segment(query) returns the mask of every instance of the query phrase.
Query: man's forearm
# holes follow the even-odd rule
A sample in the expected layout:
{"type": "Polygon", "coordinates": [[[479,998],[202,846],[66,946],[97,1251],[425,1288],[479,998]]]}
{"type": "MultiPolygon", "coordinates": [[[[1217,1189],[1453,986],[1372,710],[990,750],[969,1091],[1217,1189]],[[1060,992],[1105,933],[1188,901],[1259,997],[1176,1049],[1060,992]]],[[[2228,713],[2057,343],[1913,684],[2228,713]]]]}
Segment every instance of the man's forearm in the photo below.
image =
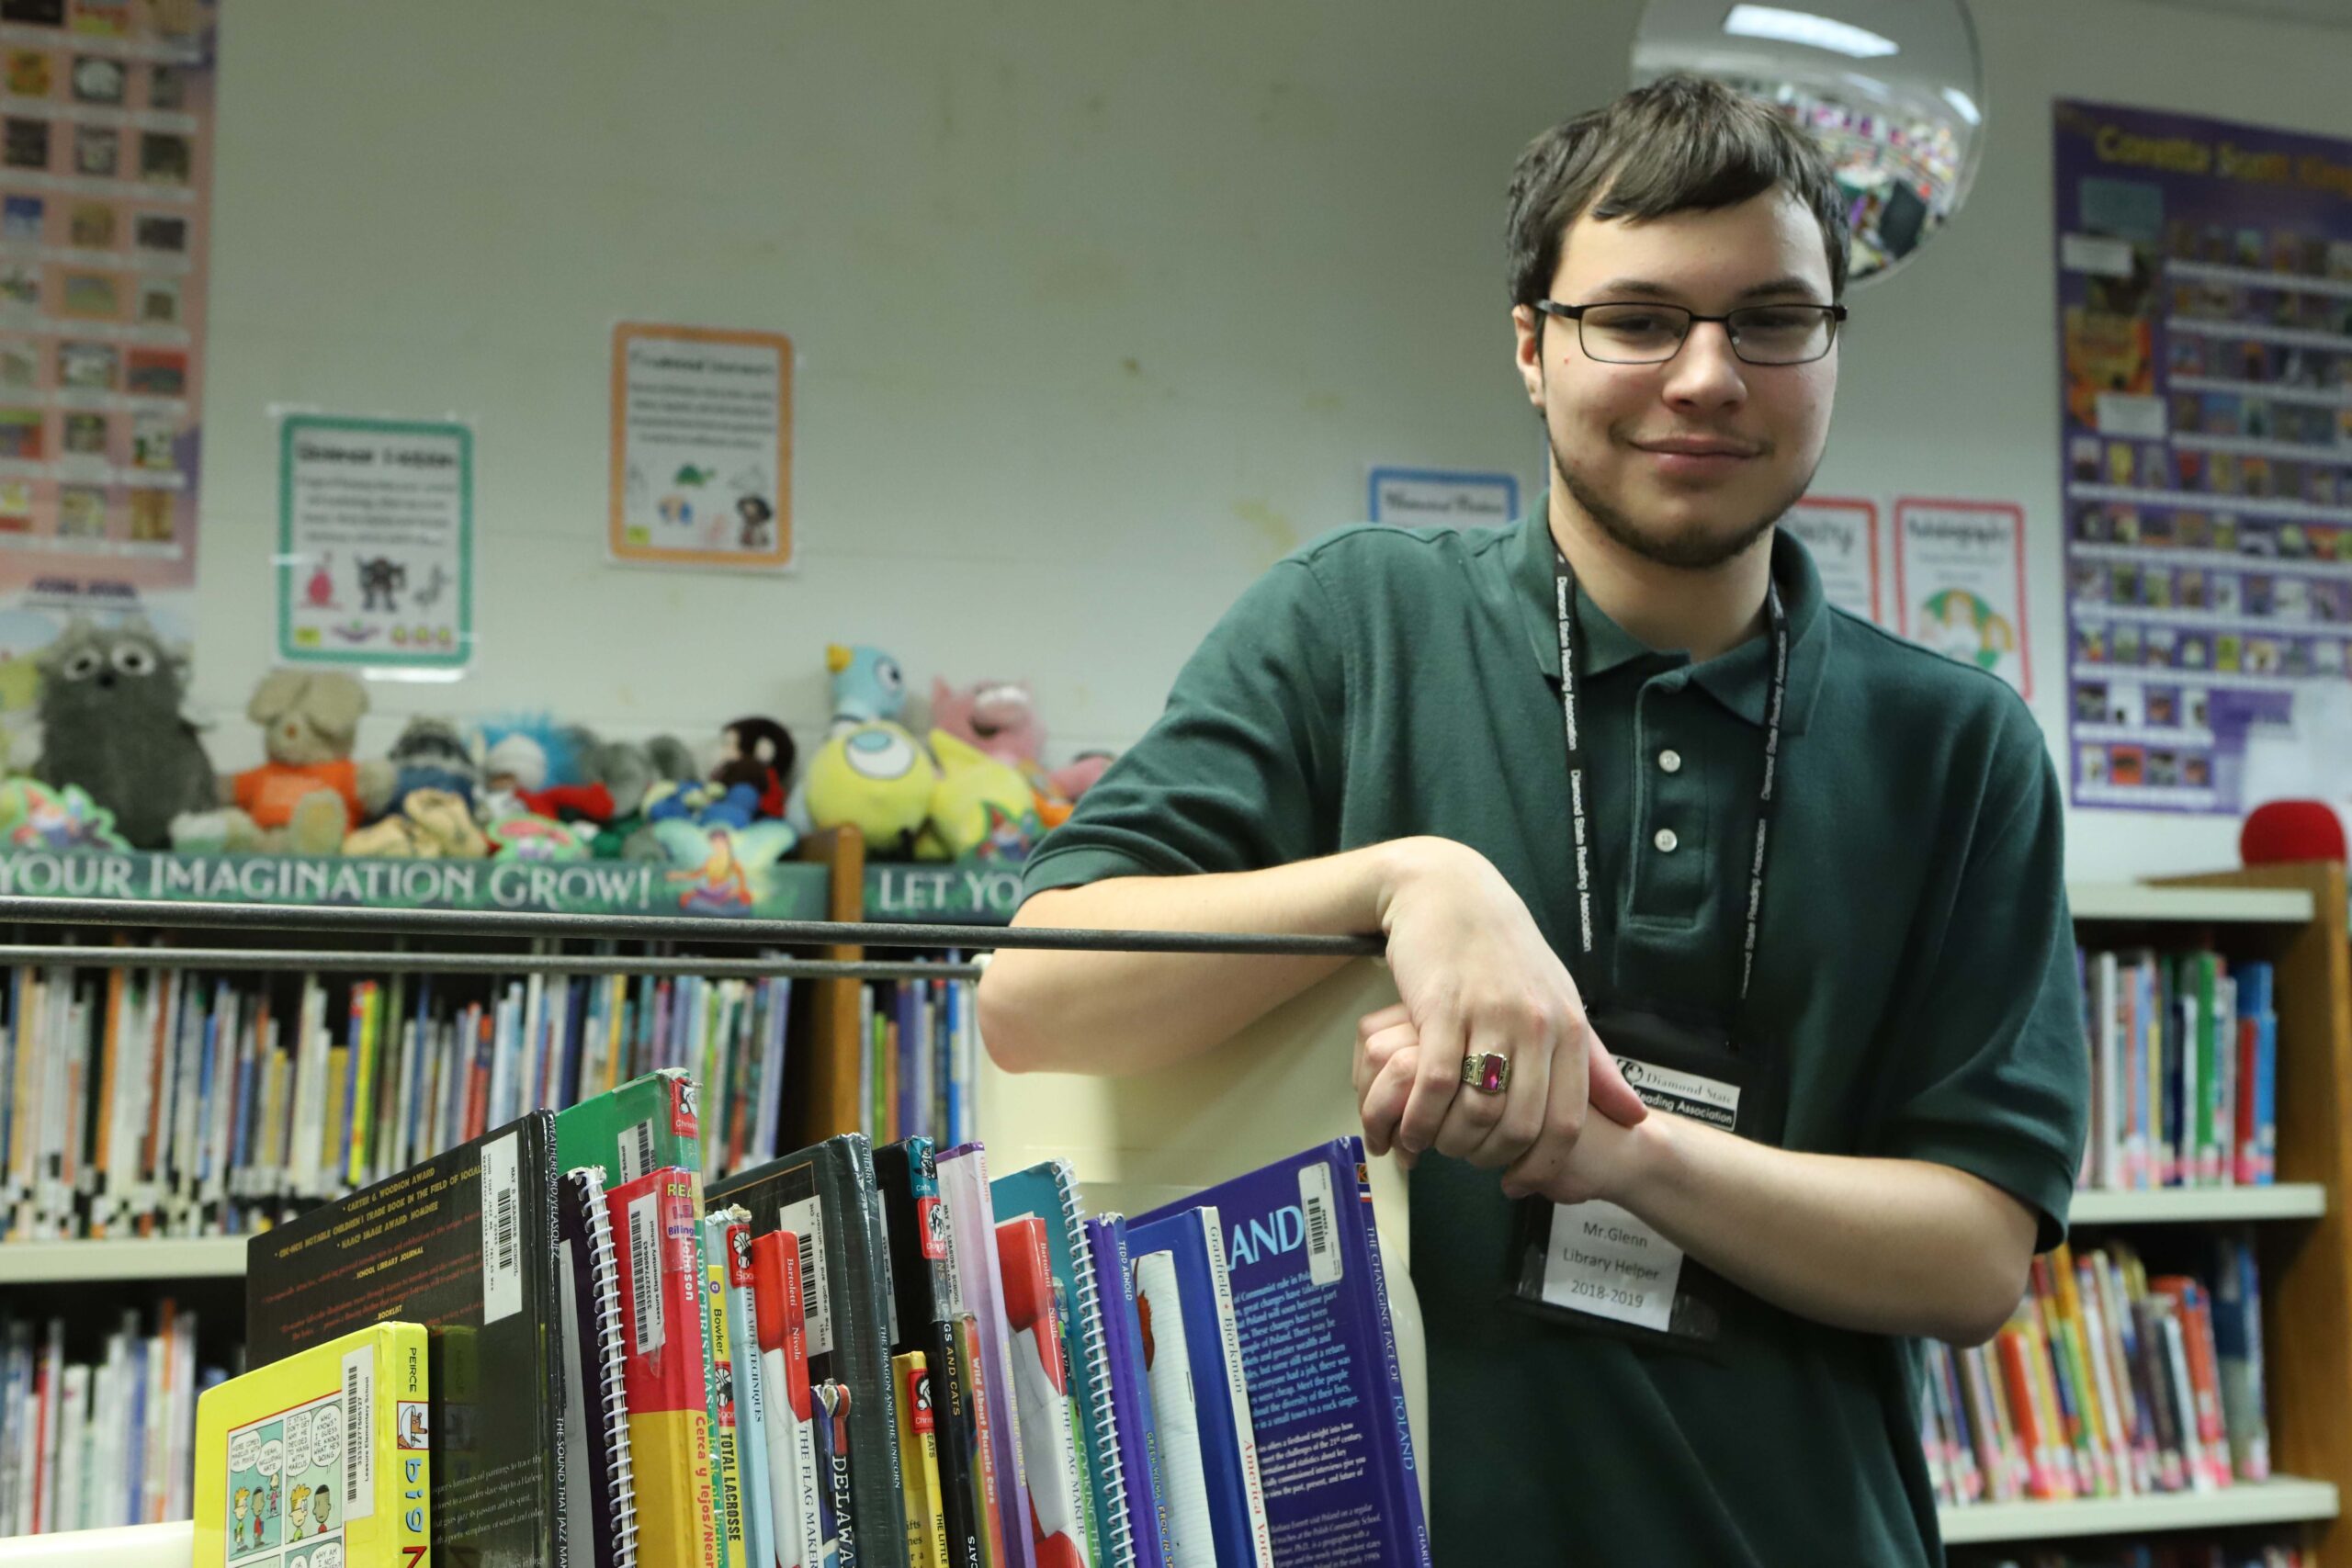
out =
{"type": "MultiPolygon", "coordinates": [[[[1341,961],[1306,958],[1019,950],[997,953],[978,990],[979,1023],[991,1055],[1008,1069],[1133,1073],[1170,1065],[1214,1046],[1334,971],[1341,961]]],[[[1353,935],[1379,931],[1385,896],[1419,841],[1401,840],[1295,864],[1246,873],[1123,878],[1039,895],[1026,903],[1013,923],[1018,927],[1244,931],[1310,935],[1353,935]]]]}
{"type": "Polygon", "coordinates": [[[2025,1205],[1980,1179],[1949,1167],[1917,1161],[1795,1153],[1761,1145],[1680,1117],[1653,1115],[1637,1129],[1621,1129],[1594,1119],[1587,1134],[1617,1144],[1608,1197],[1651,1224],[1689,1255],[1768,1301],[1813,1320],[1866,1332],[1929,1337],[1969,1345],[1988,1338],[2013,1309],[2026,1283],[2036,1221],[2025,1205]]]}

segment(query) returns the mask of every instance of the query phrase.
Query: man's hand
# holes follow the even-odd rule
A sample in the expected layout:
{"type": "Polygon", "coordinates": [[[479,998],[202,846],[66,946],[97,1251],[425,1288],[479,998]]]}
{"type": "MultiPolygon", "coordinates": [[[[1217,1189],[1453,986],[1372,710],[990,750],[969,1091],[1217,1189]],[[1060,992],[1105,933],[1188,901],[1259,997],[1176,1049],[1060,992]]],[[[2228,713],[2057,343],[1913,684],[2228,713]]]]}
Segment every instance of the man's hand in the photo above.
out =
{"type": "Polygon", "coordinates": [[[1401,1003],[1360,1021],[1355,1081],[1369,1150],[1383,1155],[1393,1145],[1407,1161],[1430,1148],[1482,1166],[1520,1168],[1530,1190],[1547,1184],[1564,1169],[1586,1123],[1588,1103],[1623,1126],[1640,1122],[1646,1111],[1591,1032],[1575,984],[1515,892],[1483,855],[1452,841],[1426,838],[1399,844],[1396,873],[1383,894],[1381,916],[1401,1003]],[[1501,1095],[1467,1089],[1459,1081],[1463,1057],[1491,1051],[1510,1061],[1510,1082],[1501,1095]]]}

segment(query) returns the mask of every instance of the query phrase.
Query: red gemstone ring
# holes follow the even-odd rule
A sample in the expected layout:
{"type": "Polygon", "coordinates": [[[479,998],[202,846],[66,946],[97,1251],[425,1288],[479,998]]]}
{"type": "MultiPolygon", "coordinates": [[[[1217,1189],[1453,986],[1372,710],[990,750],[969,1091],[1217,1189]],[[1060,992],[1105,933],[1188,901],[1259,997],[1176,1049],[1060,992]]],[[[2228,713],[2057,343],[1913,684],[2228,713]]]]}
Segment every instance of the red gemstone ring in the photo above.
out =
{"type": "Polygon", "coordinates": [[[1464,1055],[1461,1066],[1461,1080],[1464,1085],[1487,1093],[1503,1093],[1507,1089],[1510,1075],[1510,1060],[1500,1053],[1487,1052],[1464,1055]]]}

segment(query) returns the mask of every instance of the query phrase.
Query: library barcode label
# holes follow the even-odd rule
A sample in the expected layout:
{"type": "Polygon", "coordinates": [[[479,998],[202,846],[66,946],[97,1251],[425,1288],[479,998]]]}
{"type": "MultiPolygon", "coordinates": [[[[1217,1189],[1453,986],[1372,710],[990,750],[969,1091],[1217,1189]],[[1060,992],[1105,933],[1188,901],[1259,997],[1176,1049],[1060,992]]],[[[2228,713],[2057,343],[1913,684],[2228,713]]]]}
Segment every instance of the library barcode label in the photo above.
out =
{"type": "MultiPolygon", "coordinates": [[[[346,1353],[342,1359],[343,1406],[342,1416],[341,1512],[345,1522],[372,1516],[374,1494],[372,1438],[374,1429],[372,1401],[375,1385],[373,1347],[364,1346],[346,1353]]],[[[313,1420],[331,1419],[332,1407],[319,1411],[313,1420]]]]}
{"type": "Polygon", "coordinates": [[[627,1221],[635,1350],[640,1357],[661,1349],[665,1338],[664,1309],[660,1285],[661,1265],[661,1237],[656,1210],[659,1194],[650,1192],[628,1201],[627,1221]]]}
{"type": "Polygon", "coordinates": [[[812,1358],[831,1353],[833,1341],[820,1199],[813,1195],[780,1208],[780,1229],[793,1232],[799,1237],[803,1303],[808,1355],[812,1358]]]}
{"type": "Polygon", "coordinates": [[[1343,1265],[1337,1239],[1332,1181],[1329,1167],[1317,1162],[1299,1168],[1298,1184],[1310,1280],[1317,1287],[1335,1284],[1342,1278],[1343,1265]]]}
{"type": "Polygon", "coordinates": [[[649,1119],[635,1123],[625,1131],[619,1149],[622,1183],[631,1181],[655,1168],[655,1122],[649,1119]]]}
{"type": "Polygon", "coordinates": [[[517,1134],[511,1132],[483,1145],[480,1176],[481,1204],[483,1325],[497,1323],[521,1311],[522,1289],[519,1262],[519,1218],[520,1198],[517,1134]]]}

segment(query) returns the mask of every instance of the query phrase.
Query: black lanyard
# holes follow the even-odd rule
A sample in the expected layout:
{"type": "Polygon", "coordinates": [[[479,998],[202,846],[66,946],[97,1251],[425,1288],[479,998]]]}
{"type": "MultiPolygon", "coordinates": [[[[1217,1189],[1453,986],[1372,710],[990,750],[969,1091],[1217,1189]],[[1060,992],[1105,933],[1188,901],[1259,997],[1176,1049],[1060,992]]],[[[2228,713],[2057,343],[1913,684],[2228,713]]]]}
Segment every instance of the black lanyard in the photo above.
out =
{"type": "MultiPolygon", "coordinates": [[[[1555,546],[1555,585],[1562,700],[1573,834],[1577,909],[1582,952],[1590,955],[1594,945],[1589,841],[1581,758],[1577,663],[1576,581],[1568,562],[1555,546]]],[[[1780,746],[1789,649],[1787,621],[1776,584],[1768,581],[1766,605],[1772,643],[1770,686],[1765,723],[1764,761],[1749,872],[1746,927],[1741,949],[1737,1000],[1745,1009],[1759,933],[1766,854],[1780,746]]]]}

